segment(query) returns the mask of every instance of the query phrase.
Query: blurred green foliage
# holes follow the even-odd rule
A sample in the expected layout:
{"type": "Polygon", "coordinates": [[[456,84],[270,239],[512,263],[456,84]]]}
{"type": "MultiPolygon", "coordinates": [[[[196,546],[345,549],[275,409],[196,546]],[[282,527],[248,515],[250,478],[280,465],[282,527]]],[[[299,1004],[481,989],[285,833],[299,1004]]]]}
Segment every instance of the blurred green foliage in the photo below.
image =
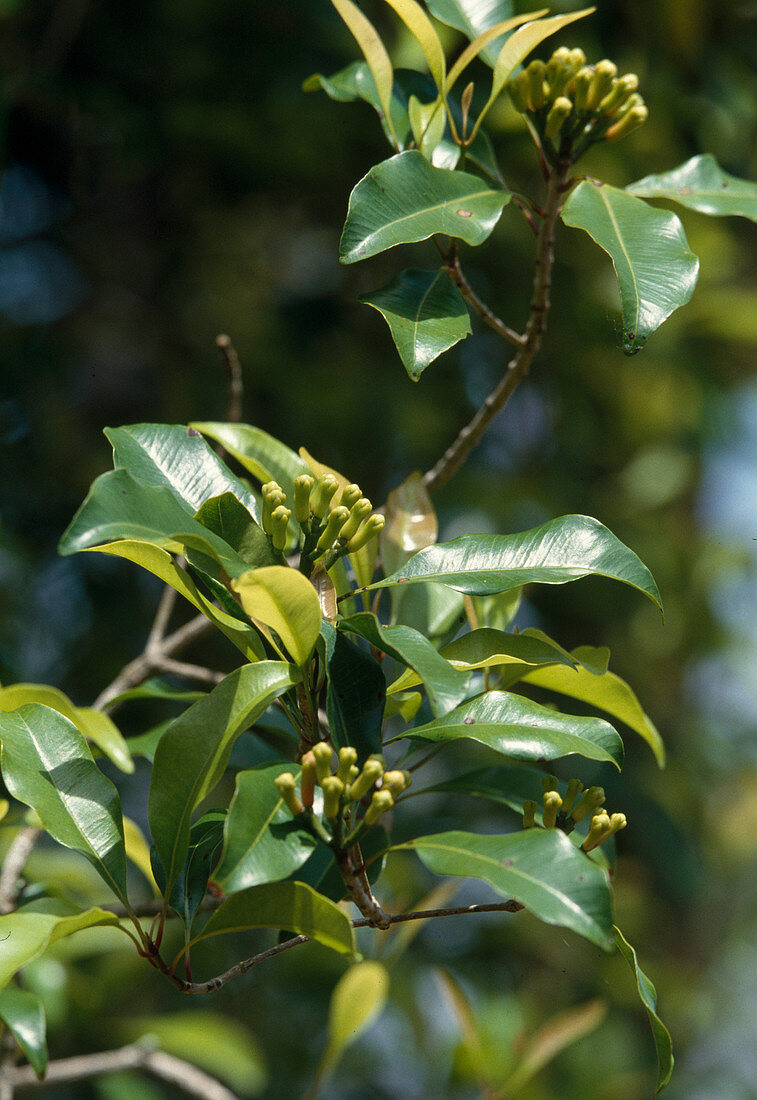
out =
{"type": "MultiPolygon", "coordinates": [[[[0,679],[55,681],[80,704],[88,703],[144,643],[158,589],[124,562],[56,559],[54,545],[93,477],[109,465],[102,426],[143,420],[176,422],[225,416],[225,377],[213,338],[229,331],[245,368],[245,419],[346,473],[378,500],[414,468],[427,469],[500,376],[504,348],[482,327],[411,385],[377,312],[356,304],[356,296],[388,281],[398,265],[395,256],[340,269],[336,249],[350,189],[385,151],[379,124],[367,104],[340,105],[300,90],[308,74],[334,72],[356,58],[356,47],[326,0],[154,0],[114,8],[100,0],[18,0],[0,5],[1,111],[0,310],[2,493],[0,500],[0,679]]],[[[621,354],[615,285],[608,260],[575,230],[559,229],[551,325],[534,370],[462,472],[437,497],[443,539],[466,530],[519,530],[568,511],[595,515],[635,550],[656,576],[667,608],[664,628],[652,608],[593,580],[540,596],[525,612],[566,645],[610,644],[614,670],[631,682],[668,743],[670,764],[660,775],[646,746],[631,738],[623,778],[600,778],[628,819],[617,867],[618,916],[655,983],[678,1053],[670,1100],[732,1100],[753,1095],[755,992],[757,768],[754,598],[757,591],[754,420],[756,234],[752,223],[681,216],[703,270],[694,296],[631,361],[621,354]]],[[[611,1004],[606,1021],[517,1092],[527,1099],[639,1100],[649,1095],[655,1055],[623,961],[520,916],[432,922],[393,968],[391,1007],[346,1055],[329,1098],[474,1098],[486,1073],[502,1082],[524,1037],[562,1009],[603,995],[611,1004]],[[449,971],[465,992],[476,1027],[463,1028],[440,971],[449,971]]],[[[585,170],[619,186],[708,150],[735,176],[757,177],[757,9],[739,0],[599,0],[597,13],[556,40],[638,73],[651,120],[628,141],[590,153],[585,170]]],[[[243,1094],[288,1099],[304,1087],[325,1046],[328,996],[344,964],[313,946],[263,966],[215,995],[212,1010],[238,1022],[247,1039],[229,1031],[228,1082],[243,1094]],[[246,1093],[231,1074],[250,1058],[246,1093]]],[[[52,1057],[118,1045],[147,1013],[196,1013],[126,951],[98,953],[107,931],[92,930],[29,968],[25,980],[48,1004],[52,1057]]],[[[512,206],[467,272],[475,288],[516,328],[527,314],[532,256],[531,232],[512,206]]],[[[522,123],[504,102],[489,121],[508,183],[538,194],[538,167],[522,123]]],[[[397,904],[416,905],[430,883],[399,858],[389,874],[397,904]]],[[[394,58],[417,64],[414,48],[379,0],[364,5],[395,47],[394,58]]],[[[127,1100],[135,1087],[127,1077],[45,1094],[127,1100]]],[[[236,944],[204,948],[209,973],[237,961],[236,944]]],[[[471,821],[496,831],[496,813],[470,801],[471,821]]],[[[422,806],[444,822],[449,795],[429,795],[422,806]]],[[[433,257],[428,243],[401,250],[411,264],[433,257]]],[[[125,808],[139,799],[140,772],[126,783],[125,808]]],[[[364,951],[377,950],[377,934],[365,934],[364,951]]],[[[456,902],[482,896],[466,884],[456,902]]]]}

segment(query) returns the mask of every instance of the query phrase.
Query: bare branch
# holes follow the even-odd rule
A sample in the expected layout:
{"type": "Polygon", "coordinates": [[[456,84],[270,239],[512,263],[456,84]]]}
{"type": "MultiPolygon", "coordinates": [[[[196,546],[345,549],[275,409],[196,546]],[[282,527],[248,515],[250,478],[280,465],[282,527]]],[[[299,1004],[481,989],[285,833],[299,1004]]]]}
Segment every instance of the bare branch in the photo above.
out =
{"type": "Polygon", "coordinates": [[[219,334],[216,339],[216,345],[226,366],[228,382],[228,400],[226,418],[228,422],[239,423],[242,418],[243,378],[241,365],[236,351],[229,336],[225,334],[219,334]]]}
{"type": "Polygon", "coordinates": [[[14,911],[19,892],[19,884],[25,864],[34,848],[42,830],[32,825],[21,829],[16,836],[10,846],[0,871],[0,914],[7,914],[14,911]]]}

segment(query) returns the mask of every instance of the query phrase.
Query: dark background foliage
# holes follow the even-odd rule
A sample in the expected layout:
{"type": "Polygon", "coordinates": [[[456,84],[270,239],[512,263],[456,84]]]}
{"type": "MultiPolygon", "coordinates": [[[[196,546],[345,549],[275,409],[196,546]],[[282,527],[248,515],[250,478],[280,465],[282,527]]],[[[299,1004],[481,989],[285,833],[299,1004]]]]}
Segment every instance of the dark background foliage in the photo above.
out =
{"type": "MultiPolygon", "coordinates": [[[[95,476],[110,465],[103,425],[224,418],[227,393],[214,336],[229,331],[245,368],[245,419],[345,472],[378,500],[411,470],[428,468],[497,380],[507,351],[482,327],[414,384],[406,378],[379,315],[354,300],[409,263],[435,263],[430,243],[341,269],[335,256],[351,186],[386,152],[378,122],[366,104],[340,105],[300,89],[311,72],[334,73],[358,54],[327,0],[152,0],[114,7],[99,0],[1,0],[0,435],[3,444],[0,513],[0,679],[56,683],[85,704],[140,650],[155,605],[156,586],[124,562],[56,558],[56,541],[95,476]]],[[[654,572],[666,604],[665,623],[631,594],[590,581],[536,594],[524,614],[566,644],[609,644],[613,668],[632,683],[669,744],[670,766],[660,775],[646,747],[629,734],[624,775],[606,782],[610,802],[629,816],[617,868],[618,916],[654,979],[680,1055],[670,1099],[747,1098],[754,1088],[755,848],[757,797],[755,617],[757,522],[755,230],[751,223],[685,213],[683,221],[703,271],[694,297],[633,360],[622,356],[614,279],[607,258],[575,231],[560,227],[551,327],[533,372],[462,472],[436,499],[444,538],[466,530],[519,530],[568,511],[594,514],[634,548],[654,572]]],[[[347,1060],[333,1097],[476,1097],[476,1058],[505,1064],[518,1033],[599,992],[611,1000],[610,1016],[596,1033],[565,1054],[521,1095],[635,1100],[649,1095],[654,1051],[619,962],[520,917],[436,924],[423,932],[395,975],[393,1006],[347,1060]],[[452,1010],[439,1011],[439,966],[462,980],[479,1016],[483,1047],[461,1038],[452,1010]]],[[[753,4],[687,0],[599,0],[597,14],[555,39],[639,74],[651,121],[630,139],[591,155],[585,170],[620,185],[708,150],[734,175],[756,178],[757,10],[753,4]]],[[[328,993],[343,964],[308,949],[273,962],[223,991],[211,1008],[239,1021],[259,1045],[269,1085],[247,1080],[250,1095],[293,1096],[320,1055],[328,993]]],[[[102,956],[74,942],[60,963],[29,967],[28,979],[49,1001],[53,1054],[107,1047],[125,1038],[125,1017],[189,1009],[125,955],[102,956]]],[[[488,246],[464,256],[470,280],[510,324],[522,325],[528,306],[533,240],[527,226],[509,206],[488,246]]],[[[529,140],[515,114],[503,105],[490,127],[507,181],[538,195],[539,179],[529,140]]],[[[420,61],[380,0],[365,5],[407,66],[420,61]]],[[[415,903],[429,884],[400,862],[389,878],[399,904],[415,903]]],[[[128,1098],[132,1085],[125,1079],[64,1095],[128,1098]]],[[[497,832],[497,812],[465,803],[472,825],[497,832]]],[[[413,804],[443,820],[454,807],[441,799],[413,804]]],[[[36,858],[40,875],[51,859],[43,850],[36,858]]]]}

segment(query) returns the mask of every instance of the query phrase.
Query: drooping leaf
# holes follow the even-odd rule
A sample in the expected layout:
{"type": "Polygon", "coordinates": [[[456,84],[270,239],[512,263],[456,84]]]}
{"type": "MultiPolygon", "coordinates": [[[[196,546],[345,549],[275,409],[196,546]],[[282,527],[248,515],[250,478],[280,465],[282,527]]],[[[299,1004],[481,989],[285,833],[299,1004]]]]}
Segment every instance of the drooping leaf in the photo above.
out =
{"type": "Polygon", "coordinates": [[[37,813],[47,831],[60,843],[79,852],[89,860],[116,896],[127,906],[126,864],[121,803],[116,787],[100,772],[82,735],[72,723],[57,711],[33,702],[9,713],[0,713],[1,764],[4,779],[10,793],[37,813]]]}
{"type": "Polygon", "coordinates": [[[393,70],[391,61],[380,37],[372,24],[356,5],[349,0],[331,0],[334,6],[358,43],[372,74],[384,115],[391,130],[390,104],[393,82],[393,70]]]}
{"type": "Polygon", "coordinates": [[[635,950],[625,939],[619,928],[615,925],[614,930],[616,944],[620,953],[630,967],[634,974],[640,999],[647,1013],[656,1048],[658,1065],[658,1075],[655,1094],[656,1097],[669,1083],[674,1065],[674,1060],[670,1033],[657,1014],[657,995],[654,985],[640,967],[635,950]]]}
{"type": "Polygon", "coordinates": [[[420,551],[394,574],[367,586],[368,590],[399,584],[438,581],[462,592],[483,596],[518,588],[527,583],[561,584],[590,575],[598,575],[624,582],[646,594],[660,608],[661,603],[658,589],[649,571],[635,554],[594,518],[569,514],[523,533],[508,535],[467,535],[420,551]]]}
{"type": "MultiPolygon", "coordinates": [[[[526,682],[578,699],[602,710],[625,723],[642,737],[651,748],[660,767],[665,767],[665,748],[659,733],[642,708],[636,696],[628,684],[614,673],[607,671],[598,676],[580,665],[574,668],[563,665],[529,671],[521,678],[526,682]]],[[[580,649],[573,654],[580,657],[580,649]]]]}
{"type": "Polygon", "coordinates": [[[293,666],[278,662],[264,661],[235,670],[207,695],[174,720],[159,741],[155,754],[149,802],[149,821],[153,839],[166,875],[167,890],[171,889],[184,864],[188,850],[191,814],[222,776],[236,738],[261,715],[272,701],[297,681],[298,673],[293,666]]]}
{"type": "Polygon", "coordinates": [[[351,744],[357,751],[360,765],[372,753],[381,752],[382,727],[386,697],[386,680],[380,664],[376,659],[329,623],[324,621],[321,631],[325,645],[327,685],[327,712],[332,739],[337,749],[351,744]]]}
{"type": "Polygon", "coordinates": [[[619,770],[623,757],[622,741],[611,725],[602,719],[565,715],[520,696],[507,692],[489,691],[468,700],[450,712],[422,726],[412,728],[392,738],[390,742],[406,737],[440,743],[465,738],[470,738],[504,755],[523,760],[546,761],[572,754],[579,754],[589,759],[613,763],[619,770]]]}
{"type": "Polygon", "coordinates": [[[427,366],[441,354],[469,335],[472,331],[468,311],[462,296],[450,281],[444,268],[432,271],[413,268],[403,271],[382,289],[361,295],[358,300],[373,307],[384,316],[399,354],[410,378],[416,382],[427,366]]]}
{"type": "Polygon", "coordinates": [[[311,656],[320,631],[322,618],[319,600],[314,588],[303,574],[291,567],[275,565],[248,571],[232,581],[232,587],[238,594],[243,609],[252,619],[263,623],[276,632],[296,664],[302,668],[311,656]]]}
{"type": "Polygon", "coordinates": [[[80,930],[102,925],[119,928],[119,919],[115,914],[99,908],[79,910],[74,906],[58,902],[42,901],[24,906],[10,914],[0,916],[0,989],[4,988],[17,972],[44,952],[51,944],[80,930]]]}
{"type": "Polygon", "coordinates": [[[441,43],[432,23],[417,0],[385,0],[400,17],[416,39],[422,50],[430,71],[439,91],[444,88],[446,67],[444,53],[441,43]]]}
{"type": "Polygon", "coordinates": [[[454,832],[422,837],[395,846],[392,850],[414,850],[429,869],[437,874],[479,878],[485,881],[500,895],[517,900],[542,921],[568,928],[609,951],[613,946],[611,902],[607,873],[581,852],[561,830],[532,828],[523,832],[499,836],[454,832]]]}
{"type": "Polygon", "coordinates": [[[349,918],[337,905],[302,882],[292,881],[254,886],[232,895],[213,913],[199,935],[193,939],[193,943],[223,933],[238,933],[244,930],[261,927],[281,928],[305,936],[344,955],[355,955],[354,932],[349,918]]]}
{"type": "Polygon", "coordinates": [[[288,811],[274,783],[275,778],[284,772],[299,773],[299,767],[283,763],[263,766],[238,773],[235,792],[224,827],[224,845],[222,857],[213,877],[228,894],[257,885],[283,880],[307,860],[315,846],[315,839],[288,811]]]}
{"type": "Polygon", "coordinates": [[[628,185],[625,190],[631,194],[642,197],[671,199],[684,206],[712,216],[741,216],[757,222],[757,183],[735,177],[722,170],[711,153],[693,157],[677,168],[664,173],[651,175],[628,185]]]}
{"type": "Polygon", "coordinates": [[[454,669],[436,650],[428,639],[412,628],[402,625],[382,626],[372,613],[359,613],[339,621],[339,629],[355,633],[364,638],[372,645],[415,671],[425,685],[432,711],[436,715],[444,714],[464,698],[469,674],[454,669]]]}
{"type": "Polygon", "coordinates": [[[495,1099],[512,1096],[529,1081],[546,1065],[567,1047],[594,1031],[606,1018],[609,1006],[606,1000],[598,998],[570,1008],[553,1017],[530,1037],[513,1074],[509,1077],[502,1092],[495,1099]]]}
{"type": "Polygon", "coordinates": [[[48,1057],[46,1037],[46,1021],[44,1007],[38,996],[31,992],[6,985],[0,992],[0,1018],[6,1025],[16,1040],[21,1050],[39,1079],[43,1078],[47,1065],[48,1057]]]}
{"type": "Polygon", "coordinates": [[[681,223],[674,213],[657,209],[626,191],[584,180],[571,192],[560,215],[566,225],[585,230],[612,259],[620,289],[625,352],[630,355],[640,351],[646,340],[676,308],[689,301],[697,280],[699,261],[689,248],[681,223]]]}
{"type": "Polygon", "coordinates": [[[473,245],[482,243],[492,231],[510,197],[510,193],[491,189],[478,177],[466,173],[433,167],[419,151],[409,149],[377,165],[356,185],[350,197],[348,213],[340,244],[340,260],[344,263],[354,263],[399,244],[419,241],[439,233],[462,239],[473,245]]]}

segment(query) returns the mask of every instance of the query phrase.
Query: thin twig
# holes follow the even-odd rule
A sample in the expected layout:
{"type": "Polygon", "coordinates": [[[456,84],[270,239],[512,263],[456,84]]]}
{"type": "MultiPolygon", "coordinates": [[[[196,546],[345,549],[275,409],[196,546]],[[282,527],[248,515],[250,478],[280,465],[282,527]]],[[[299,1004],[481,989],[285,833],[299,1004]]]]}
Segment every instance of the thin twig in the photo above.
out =
{"type": "Polygon", "coordinates": [[[458,255],[454,254],[448,258],[446,269],[451,280],[459,290],[462,296],[471,306],[480,318],[485,323],[503,338],[515,346],[520,347],[524,345],[526,337],[516,332],[503,322],[476,294],[468,282],[461,268],[458,255]]]}
{"type": "Polygon", "coordinates": [[[220,683],[225,677],[226,673],[190,663],[182,662],[165,657],[155,657],[154,662],[155,670],[189,679],[194,679],[214,686],[220,683]]]}
{"type": "Polygon", "coordinates": [[[19,891],[19,885],[24,867],[37,841],[41,834],[42,830],[34,826],[28,826],[21,829],[15,837],[8,850],[0,871],[0,914],[7,914],[15,910],[19,891]]]}
{"type": "Polygon", "coordinates": [[[429,492],[437,490],[445,484],[461,466],[470,452],[477,444],[491,422],[529,371],[531,364],[541,345],[550,303],[551,276],[554,256],[554,234],[567,184],[568,163],[561,163],[549,176],[544,212],[537,240],[534,279],[530,313],[524,340],[509,363],[501,381],[489,395],[467,426],[462,429],[455,440],[432,469],[424,475],[424,484],[429,492]]]}
{"type": "Polygon", "coordinates": [[[170,585],[166,585],[161,596],[150,633],[145,647],[145,651],[153,650],[162,642],[166,634],[171,615],[175,606],[177,594],[176,590],[170,585]]]}
{"type": "Polygon", "coordinates": [[[243,377],[241,365],[236,351],[229,336],[225,334],[219,334],[216,339],[216,345],[226,366],[228,382],[228,393],[226,417],[227,422],[237,423],[241,422],[242,416],[243,386],[243,377]]]}

